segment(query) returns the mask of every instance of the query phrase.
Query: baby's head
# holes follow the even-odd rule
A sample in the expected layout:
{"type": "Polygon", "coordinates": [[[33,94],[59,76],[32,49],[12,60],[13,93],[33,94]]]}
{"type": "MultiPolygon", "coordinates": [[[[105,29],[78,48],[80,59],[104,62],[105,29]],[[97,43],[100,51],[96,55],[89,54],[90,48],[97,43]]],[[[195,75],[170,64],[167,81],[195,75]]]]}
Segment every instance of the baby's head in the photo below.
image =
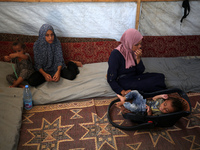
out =
{"type": "Polygon", "coordinates": [[[182,103],[178,98],[170,97],[164,101],[160,106],[160,108],[159,108],[162,113],[170,113],[180,111],[183,109],[182,104],[182,103]]]}
{"type": "Polygon", "coordinates": [[[12,48],[15,53],[24,53],[26,45],[23,43],[17,40],[14,42],[13,41],[12,48]]]}

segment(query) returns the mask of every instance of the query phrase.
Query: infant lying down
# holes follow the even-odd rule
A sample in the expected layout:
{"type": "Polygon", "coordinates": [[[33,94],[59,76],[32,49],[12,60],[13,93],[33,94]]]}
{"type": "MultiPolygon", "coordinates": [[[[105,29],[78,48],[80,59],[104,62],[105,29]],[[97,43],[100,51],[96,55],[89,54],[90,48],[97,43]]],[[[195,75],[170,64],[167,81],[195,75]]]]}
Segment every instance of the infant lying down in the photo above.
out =
{"type": "Polygon", "coordinates": [[[183,109],[182,103],[180,99],[176,97],[169,97],[167,94],[157,95],[152,98],[154,100],[148,100],[144,99],[142,95],[136,90],[132,90],[127,94],[125,96],[117,95],[120,100],[120,102],[117,102],[116,105],[117,107],[121,107],[122,109],[122,113],[126,113],[135,112],[133,113],[140,112],[147,112],[147,115],[151,116],[152,115],[158,115],[170,113],[180,111],[184,110],[183,109]],[[124,102],[127,100],[132,100],[132,103],[128,102],[124,102]]]}

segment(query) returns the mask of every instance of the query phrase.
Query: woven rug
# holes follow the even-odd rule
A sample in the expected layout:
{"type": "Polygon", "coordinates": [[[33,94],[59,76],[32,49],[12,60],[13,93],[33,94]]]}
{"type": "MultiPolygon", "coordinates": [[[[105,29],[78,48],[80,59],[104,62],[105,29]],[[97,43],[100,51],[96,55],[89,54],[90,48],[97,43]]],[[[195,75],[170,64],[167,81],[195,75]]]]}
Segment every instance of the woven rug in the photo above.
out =
{"type": "MultiPolygon", "coordinates": [[[[112,126],[107,119],[107,106],[116,98],[93,99],[55,104],[49,105],[35,106],[29,111],[24,111],[23,116],[23,120],[18,150],[142,150],[146,149],[150,150],[152,149],[161,150],[176,150],[180,149],[189,150],[200,149],[200,94],[195,95],[191,93],[189,96],[192,107],[192,112],[189,116],[181,118],[173,127],[163,128],[146,129],[133,131],[129,131],[121,130],[112,126]]],[[[119,124],[123,124],[126,122],[121,115],[120,110],[117,108],[115,114],[116,116],[114,121],[119,124]]]]}

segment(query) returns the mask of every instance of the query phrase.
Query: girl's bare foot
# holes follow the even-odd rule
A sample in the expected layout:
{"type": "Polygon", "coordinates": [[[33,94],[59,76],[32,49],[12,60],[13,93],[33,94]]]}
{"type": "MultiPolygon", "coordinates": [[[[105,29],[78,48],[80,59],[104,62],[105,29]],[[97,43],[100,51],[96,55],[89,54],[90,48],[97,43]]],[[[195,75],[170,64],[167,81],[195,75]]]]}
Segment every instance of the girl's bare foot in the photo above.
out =
{"type": "Polygon", "coordinates": [[[81,62],[79,61],[70,60],[73,62],[79,67],[82,67],[83,66],[81,62]]]}

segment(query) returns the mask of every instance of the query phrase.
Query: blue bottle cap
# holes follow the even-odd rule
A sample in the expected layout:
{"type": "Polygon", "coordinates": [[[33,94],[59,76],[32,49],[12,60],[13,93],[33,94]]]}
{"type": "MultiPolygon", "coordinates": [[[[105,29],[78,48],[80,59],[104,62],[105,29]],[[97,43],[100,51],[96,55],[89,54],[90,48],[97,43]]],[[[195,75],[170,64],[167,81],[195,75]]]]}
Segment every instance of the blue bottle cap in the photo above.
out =
{"type": "Polygon", "coordinates": [[[25,88],[28,88],[28,85],[25,85],[25,88]]]}

